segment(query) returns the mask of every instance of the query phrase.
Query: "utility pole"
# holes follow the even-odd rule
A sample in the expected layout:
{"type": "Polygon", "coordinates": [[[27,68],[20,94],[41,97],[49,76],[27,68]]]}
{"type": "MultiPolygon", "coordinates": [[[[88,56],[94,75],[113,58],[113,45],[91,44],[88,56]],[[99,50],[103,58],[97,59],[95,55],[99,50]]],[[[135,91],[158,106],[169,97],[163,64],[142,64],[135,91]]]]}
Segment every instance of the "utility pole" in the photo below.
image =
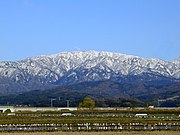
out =
{"type": "Polygon", "coordinates": [[[59,101],[59,108],[61,105],[61,99],[60,95],[58,99],[59,101]]]}
{"type": "Polygon", "coordinates": [[[158,98],[158,108],[160,106],[160,102],[158,98]]]}
{"type": "Polygon", "coordinates": [[[66,100],[67,102],[67,108],[69,108],[69,101],[71,100],[66,100]]]}
{"type": "Polygon", "coordinates": [[[51,101],[51,107],[53,107],[53,101],[57,100],[52,98],[50,99],[51,101]]]}

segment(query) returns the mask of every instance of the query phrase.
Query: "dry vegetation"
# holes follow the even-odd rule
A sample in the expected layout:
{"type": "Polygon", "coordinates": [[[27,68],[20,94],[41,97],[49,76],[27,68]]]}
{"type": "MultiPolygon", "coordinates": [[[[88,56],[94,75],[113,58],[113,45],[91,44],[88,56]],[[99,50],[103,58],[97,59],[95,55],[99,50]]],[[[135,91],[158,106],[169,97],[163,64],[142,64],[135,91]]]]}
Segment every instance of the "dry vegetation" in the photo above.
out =
{"type": "Polygon", "coordinates": [[[0,133],[0,135],[180,135],[180,132],[176,131],[148,131],[150,132],[146,131],[136,131],[128,132],[122,131],[124,132],[42,132],[26,133],[0,133]]]}

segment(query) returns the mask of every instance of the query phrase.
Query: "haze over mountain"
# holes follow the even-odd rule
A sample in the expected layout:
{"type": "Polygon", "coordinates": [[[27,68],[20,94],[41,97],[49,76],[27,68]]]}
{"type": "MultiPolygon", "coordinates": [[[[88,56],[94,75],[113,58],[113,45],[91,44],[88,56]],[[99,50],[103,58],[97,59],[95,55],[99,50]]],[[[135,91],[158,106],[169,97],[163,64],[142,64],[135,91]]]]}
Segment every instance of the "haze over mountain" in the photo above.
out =
{"type": "Polygon", "coordinates": [[[0,62],[0,94],[16,93],[20,93],[26,91],[40,89],[45,89],[50,88],[56,86],[60,86],[74,84],[82,82],[98,81],[102,81],[109,80],[117,82],[130,81],[141,81],[148,82],[153,81],[180,82],[180,57],[172,62],[167,62],[159,59],[153,58],[148,59],[135,56],[117,53],[107,52],[85,51],[74,51],[72,52],[64,52],[56,54],[50,55],[44,55],[33,58],[28,58],[24,60],[20,61],[11,62],[7,61],[0,62]]]}

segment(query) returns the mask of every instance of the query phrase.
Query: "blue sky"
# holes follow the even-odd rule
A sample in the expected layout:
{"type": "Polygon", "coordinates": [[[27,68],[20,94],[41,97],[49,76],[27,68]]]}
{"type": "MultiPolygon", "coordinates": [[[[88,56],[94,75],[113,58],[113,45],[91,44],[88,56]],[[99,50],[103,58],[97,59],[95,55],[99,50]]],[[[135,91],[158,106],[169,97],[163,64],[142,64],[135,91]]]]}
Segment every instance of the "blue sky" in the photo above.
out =
{"type": "Polygon", "coordinates": [[[170,61],[180,56],[180,0],[0,0],[0,61],[8,60],[9,61],[19,60],[44,54],[52,54],[66,51],[83,50],[109,51],[135,55],[142,57],[148,58],[152,57],[170,61]]]}

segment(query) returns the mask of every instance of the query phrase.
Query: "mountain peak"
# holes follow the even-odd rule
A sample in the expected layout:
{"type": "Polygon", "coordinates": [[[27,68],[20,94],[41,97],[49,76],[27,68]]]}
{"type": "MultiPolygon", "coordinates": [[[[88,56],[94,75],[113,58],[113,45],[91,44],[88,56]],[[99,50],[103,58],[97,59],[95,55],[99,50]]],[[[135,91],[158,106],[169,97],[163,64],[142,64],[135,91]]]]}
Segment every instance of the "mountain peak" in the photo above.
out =
{"type": "Polygon", "coordinates": [[[173,61],[173,63],[180,67],[180,57],[179,57],[173,61]]]}
{"type": "Polygon", "coordinates": [[[102,51],[89,50],[87,51],[77,51],[61,52],[56,54],[48,55],[41,55],[34,58],[51,57],[49,58],[64,56],[71,56],[84,57],[89,56],[100,57],[98,56],[109,57],[120,56],[130,58],[134,57],[139,58],[141,58],[137,56],[124,54],[120,53],[116,53],[112,52],[102,51]]]}
{"type": "MultiPolygon", "coordinates": [[[[165,78],[174,79],[180,79],[180,64],[177,64],[177,62],[166,62],[162,60],[158,59],[148,59],[135,56],[117,53],[109,52],[103,52],[105,51],[99,52],[91,50],[89,51],[80,51],[64,52],[56,54],[50,55],[43,55],[33,58],[29,58],[21,61],[15,62],[0,62],[0,78],[6,78],[17,85],[18,85],[18,89],[22,84],[22,88],[27,87],[27,89],[36,89],[47,86],[54,85],[59,85],[70,84],[88,81],[93,81],[110,80],[119,82],[128,78],[130,79],[135,78],[141,80],[153,80],[165,78]]],[[[3,86],[7,86],[4,83],[3,86]]]]}

